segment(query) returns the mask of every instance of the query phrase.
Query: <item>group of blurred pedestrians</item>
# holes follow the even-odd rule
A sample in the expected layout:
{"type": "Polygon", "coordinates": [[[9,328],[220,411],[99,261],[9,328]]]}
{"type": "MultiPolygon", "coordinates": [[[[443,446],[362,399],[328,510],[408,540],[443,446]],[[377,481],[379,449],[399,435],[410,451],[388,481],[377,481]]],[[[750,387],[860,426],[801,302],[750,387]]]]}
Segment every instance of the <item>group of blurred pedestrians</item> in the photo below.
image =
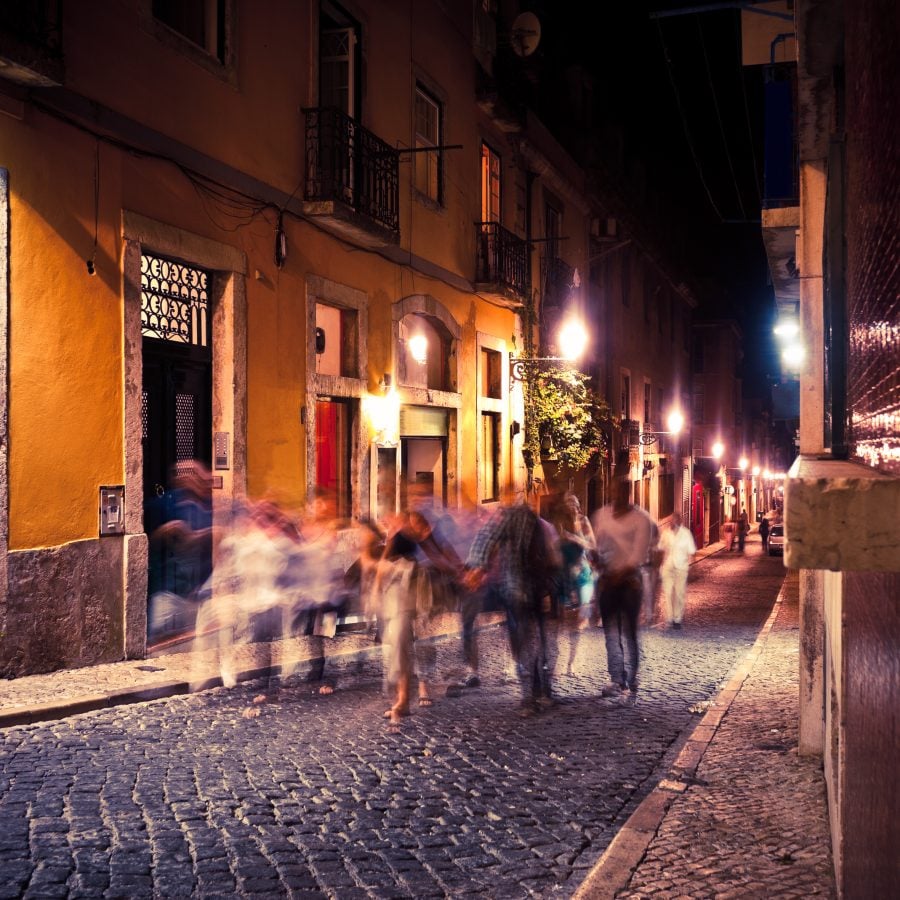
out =
{"type": "Polygon", "coordinates": [[[293,516],[270,500],[234,502],[224,515],[212,515],[210,472],[195,462],[178,473],[176,501],[151,533],[151,559],[185,560],[173,585],[151,573],[150,634],[162,630],[175,609],[193,608],[195,648],[217,648],[224,685],[236,683],[236,647],[243,641],[268,641],[278,646],[279,659],[272,661],[281,681],[298,671],[298,635],[317,640],[310,677],[325,694],[335,686],[325,679],[325,639],[335,635],[338,619],[354,605],[383,649],[385,690],[391,701],[384,715],[394,726],[410,713],[413,697],[423,707],[432,705],[436,675],[436,649],[430,637],[432,620],[439,614],[457,614],[461,620],[463,674],[446,689],[449,695],[480,685],[477,619],[484,612],[503,612],[510,655],[510,674],[521,686],[521,715],[530,716],[554,704],[554,678],[563,637],[569,648],[564,673],[571,674],[578,654],[580,633],[591,627],[603,627],[609,680],[601,689],[602,696],[636,696],[640,663],[639,624],[653,621],[657,573],[661,575],[663,618],[673,628],[681,628],[688,566],[696,546],[677,511],[661,530],[646,511],[630,502],[628,480],[615,479],[612,501],[587,518],[572,492],[540,498],[507,492],[493,511],[444,511],[420,503],[379,523],[364,518],[350,531],[338,517],[333,495],[318,490],[302,516],[293,516]],[[345,566],[348,551],[355,561],[345,566]]]}

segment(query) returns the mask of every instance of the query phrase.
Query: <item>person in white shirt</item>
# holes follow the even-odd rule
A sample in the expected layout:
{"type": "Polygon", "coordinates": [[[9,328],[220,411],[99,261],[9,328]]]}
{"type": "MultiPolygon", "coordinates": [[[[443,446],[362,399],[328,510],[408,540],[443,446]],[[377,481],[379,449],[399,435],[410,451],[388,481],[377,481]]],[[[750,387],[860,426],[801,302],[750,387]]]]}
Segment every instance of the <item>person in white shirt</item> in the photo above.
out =
{"type": "Polygon", "coordinates": [[[631,699],[636,695],[639,660],[637,633],[642,600],[641,566],[647,561],[652,534],[652,519],[645,511],[629,502],[629,481],[617,476],[614,486],[614,502],[599,509],[595,514],[592,522],[602,568],[599,602],[606,644],[608,669],[611,681],[600,692],[605,696],[630,693],[631,699]]]}
{"type": "Polygon", "coordinates": [[[667,625],[675,629],[681,629],[684,610],[687,578],[690,561],[697,548],[692,534],[682,523],[682,514],[676,510],[672,515],[668,526],[663,529],[660,539],[660,550],[664,553],[661,571],[663,609],[666,617],[667,625]]]}

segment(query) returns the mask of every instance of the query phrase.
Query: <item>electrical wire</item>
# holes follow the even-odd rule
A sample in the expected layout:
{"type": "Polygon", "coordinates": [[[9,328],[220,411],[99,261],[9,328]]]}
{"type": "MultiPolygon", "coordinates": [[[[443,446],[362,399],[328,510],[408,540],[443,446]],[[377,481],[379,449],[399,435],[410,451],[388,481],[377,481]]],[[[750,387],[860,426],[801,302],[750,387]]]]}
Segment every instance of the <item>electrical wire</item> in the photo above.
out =
{"type": "Polygon", "coordinates": [[[722,139],[729,170],[738,201],[738,205],[743,219],[747,218],[730,151],[726,135],[716,92],[712,77],[706,45],[700,15],[694,15],[700,40],[706,72],[720,133],[722,139]]]}
{"type": "Polygon", "coordinates": [[[712,208],[722,223],[725,219],[716,204],[706,180],[689,130],[685,113],[677,86],[673,75],[670,56],[663,35],[660,20],[656,18],[655,22],[665,61],[668,76],[676,101],[684,134],[700,180],[712,208]]]}

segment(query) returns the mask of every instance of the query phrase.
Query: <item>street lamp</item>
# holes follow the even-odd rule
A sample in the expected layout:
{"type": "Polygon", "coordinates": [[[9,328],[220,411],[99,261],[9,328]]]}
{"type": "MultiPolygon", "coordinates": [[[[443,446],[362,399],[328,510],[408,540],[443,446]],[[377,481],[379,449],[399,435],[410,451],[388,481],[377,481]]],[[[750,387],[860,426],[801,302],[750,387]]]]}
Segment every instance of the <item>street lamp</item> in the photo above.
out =
{"type": "Polygon", "coordinates": [[[750,463],[746,457],[741,457],[739,461],[738,465],[743,473],[747,468],[750,463]]]}
{"type": "Polygon", "coordinates": [[[724,444],[720,441],[716,441],[712,447],[712,452],[713,456],[717,461],[721,459],[724,453],[724,444]]]}
{"type": "Polygon", "coordinates": [[[680,433],[684,425],[684,416],[677,410],[673,410],[669,415],[667,419],[668,431],[642,431],[639,437],[640,444],[646,446],[651,445],[656,442],[660,435],[672,434],[676,435],[680,433]]]}
{"type": "Polygon", "coordinates": [[[526,382],[537,372],[549,370],[560,364],[571,364],[580,358],[587,346],[588,336],[582,320],[570,315],[564,322],[557,336],[557,342],[561,355],[544,357],[510,357],[510,382],[526,382]]]}

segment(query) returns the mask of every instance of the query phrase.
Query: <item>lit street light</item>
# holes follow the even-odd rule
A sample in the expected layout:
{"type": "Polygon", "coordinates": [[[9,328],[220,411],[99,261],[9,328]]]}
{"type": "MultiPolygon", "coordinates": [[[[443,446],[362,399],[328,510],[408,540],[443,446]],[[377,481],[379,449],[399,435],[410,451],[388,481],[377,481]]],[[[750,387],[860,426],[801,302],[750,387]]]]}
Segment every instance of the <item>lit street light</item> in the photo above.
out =
{"type": "Polygon", "coordinates": [[[561,327],[558,338],[558,343],[562,358],[568,361],[575,361],[582,356],[587,345],[588,337],[582,321],[574,317],[569,317],[561,327]]]}
{"type": "Polygon", "coordinates": [[[712,447],[712,452],[713,456],[716,460],[720,460],[724,453],[724,444],[720,441],[716,441],[712,447]]]}

